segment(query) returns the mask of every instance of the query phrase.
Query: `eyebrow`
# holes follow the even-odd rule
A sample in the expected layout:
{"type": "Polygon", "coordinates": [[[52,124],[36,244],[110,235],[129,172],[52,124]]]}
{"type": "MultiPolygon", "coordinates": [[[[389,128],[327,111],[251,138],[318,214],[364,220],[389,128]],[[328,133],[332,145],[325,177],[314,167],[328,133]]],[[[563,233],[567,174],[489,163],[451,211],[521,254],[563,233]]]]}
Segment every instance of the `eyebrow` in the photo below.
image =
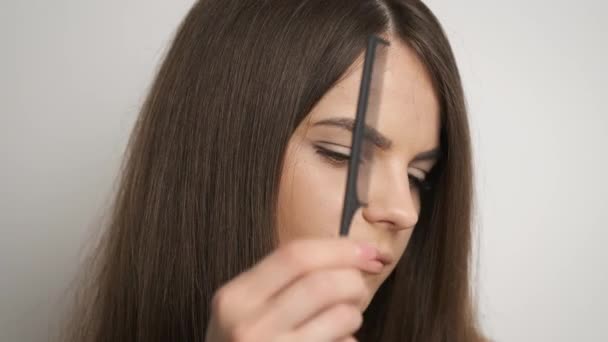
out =
{"type": "MultiPolygon", "coordinates": [[[[365,125],[363,135],[365,140],[368,140],[378,147],[383,150],[389,150],[392,144],[392,141],[372,127],[365,125]]],[[[331,126],[341,128],[347,130],[352,133],[354,128],[354,124],[355,120],[348,118],[329,118],[317,122],[312,125],[314,126],[331,126]]]]}
{"type": "Polygon", "coordinates": [[[420,153],[414,157],[413,162],[426,161],[432,161],[437,160],[440,158],[441,152],[440,148],[434,148],[434,149],[420,153]]]}
{"type": "MultiPolygon", "coordinates": [[[[370,141],[379,148],[383,150],[388,150],[392,145],[392,141],[374,128],[367,125],[365,125],[363,134],[365,139],[370,141]]],[[[352,133],[354,126],[354,119],[348,118],[330,118],[315,122],[312,126],[331,126],[341,128],[347,130],[352,133]]],[[[434,149],[420,153],[413,159],[414,162],[421,161],[435,160],[439,159],[441,152],[440,148],[434,148],[434,149]]]]}

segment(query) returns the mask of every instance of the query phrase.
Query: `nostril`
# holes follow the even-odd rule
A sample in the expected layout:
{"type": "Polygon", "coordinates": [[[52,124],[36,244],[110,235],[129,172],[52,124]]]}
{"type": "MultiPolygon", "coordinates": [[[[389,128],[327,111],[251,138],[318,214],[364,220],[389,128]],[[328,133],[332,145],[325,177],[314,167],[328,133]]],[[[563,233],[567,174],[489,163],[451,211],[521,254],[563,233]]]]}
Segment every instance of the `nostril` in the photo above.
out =
{"type": "Polygon", "coordinates": [[[387,225],[392,229],[409,229],[414,227],[418,221],[419,215],[415,207],[411,206],[408,208],[402,206],[400,207],[392,206],[394,207],[384,207],[377,205],[362,207],[362,214],[365,220],[371,224],[378,225],[378,224],[387,225]]]}

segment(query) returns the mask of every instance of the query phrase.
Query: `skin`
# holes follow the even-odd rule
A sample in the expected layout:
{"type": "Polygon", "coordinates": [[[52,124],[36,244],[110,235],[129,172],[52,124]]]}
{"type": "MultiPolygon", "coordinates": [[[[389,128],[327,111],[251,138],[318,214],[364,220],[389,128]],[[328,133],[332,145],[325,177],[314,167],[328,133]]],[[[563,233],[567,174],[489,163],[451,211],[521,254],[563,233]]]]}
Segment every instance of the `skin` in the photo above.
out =
{"type": "MultiPolygon", "coordinates": [[[[439,147],[440,126],[439,105],[429,76],[413,50],[406,45],[393,42],[388,54],[380,99],[376,129],[392,142],[388,150],[372,147],[373,161],[366,193],[360,196],[367,199],[368,205],[358,210],[353,219],[349,236],[351,240],[367,242],[390,256],[394,260],[377,275],[366,274],[365,279],[372,296],[394,268],[398,259],[402,256],[417,221],[420,209],[419,191],[415,180],[424,179],[437,160],[415,160],[416,156],[439,147]]],[[[336,237],[339,229],[347,171],[347,162],[338,162],[340,158],[324,156],[323,151],[328,150],[346,155],[350,154],[351,133],[342,127],[316,124],[332,118],[341,117],[354,119],[363,63],[357,63],[355,69],[326,94],[296,131],[289,144],[279,195],[279,241],[283,243],[303,238],[336,237]]]]}
{"type": "Polygon", "coordinates": [[[355,213],[348,238],[338,237],[347,170],[346,164],[337,154],[348,155],[352,136],[346,128],[318,123],[337,118],[354,119],[362,68],[361,60],[355,63],[338,84],[328,91],[296,130],[289,142],[279,190],[278,225],[279,247],[251,269],[239,275],[217,291],[213,299],[211,316],[206,337],[206,342],[244,341],[354,341],[353,335],[361,325],[363,312],[384,280],[389,276],[406,247],[419,215],[420,205],[417,179],[422,180],[435,164],[435,159],[416,160],[417,156],[438,148],[440,127],[439,106],[429,76],[412,49],[394,39],[388,52],[378,109],[381,114],[375,127],[391,143],[388,149],[368,148],[366,167],[370,166],[368,191],[364,194],[368,205],[355,213]],[[379,263],[379,254],[387,255],[393,262],[379,263]],[[319,152],[330,150],[331,157],[319,152]]]}

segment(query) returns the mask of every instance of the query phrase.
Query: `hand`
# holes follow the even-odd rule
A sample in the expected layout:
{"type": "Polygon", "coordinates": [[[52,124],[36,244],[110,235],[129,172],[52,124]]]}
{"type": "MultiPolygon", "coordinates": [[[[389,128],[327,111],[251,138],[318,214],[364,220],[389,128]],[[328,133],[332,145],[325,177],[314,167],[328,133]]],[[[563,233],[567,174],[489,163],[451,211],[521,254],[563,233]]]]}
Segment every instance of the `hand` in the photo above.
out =
{"type": "Polygon", "coordinates": [[[279,342],[356,341],[352,336],[362,324],[362,310],[370,295],[364,280],[362,271],[370,273],[380,273],[383,264],[376,260],[377,251],[371,246],[356,243],[345,238],[332,239],[295,241],[280,247],[249,270],[242,273],[219,289],[215,294],[212,303],[212,310],[205,340],[207,342],[245,342],[250,341],[279,342]]]}

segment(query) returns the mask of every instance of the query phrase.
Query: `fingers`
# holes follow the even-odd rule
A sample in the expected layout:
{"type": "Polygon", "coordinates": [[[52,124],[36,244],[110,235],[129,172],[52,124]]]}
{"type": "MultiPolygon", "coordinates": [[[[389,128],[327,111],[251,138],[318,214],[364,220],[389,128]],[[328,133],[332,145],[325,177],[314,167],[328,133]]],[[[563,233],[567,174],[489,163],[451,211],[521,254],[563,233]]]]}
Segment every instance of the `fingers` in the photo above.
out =
{"type": "Polygon", "coordinates": [[[214,309],[223,312],[230,311],[229,316],[237,320],[241,320],[245,317],[256,314],[271,297],[297,279],[315,270],[335,268],[354,268],[371,273],[381,272],[382,264],[376,260],[377,252],[374,248],[354,242],[345,238],[337,239],[311,240],[303,240],[295,241],[276,250],[251,269],[241,274],[217,292],[214,298],[214,309]],[[256,296],[250,296],[253,292],[256,296]]]}
{"type": "Polygon", "coordinates": [[[361,312],[358,307],[345,304],[333,306],[311,320],[305,323],[299,328],[288,335],[284,340],[300,342],[309,341],[356,341],[352,336],[360,328],[363,321],[361,312]]]}
{"type": "Polygon", "coordinates": [[[260,281],[256,283],[260,294],[267,298],[296,279],[311,271],[324,268],[354,267],[366,271],[376,273],[380,271],[383,265],[374,259],[378,252],[371,247],[359,244],[345,238],[338,239],[318,240],[302,240],[293,242],[285,248],[276,250],[272,255],[253,268],[247,276],[258,277],[260,281]]]}
{"type": "Polygon", "coordinates": [[[352,337],[348,337],[340,340],[337,342],[357,342],[357,341],[354,337],[350,336],[352,337]]]}
{"type": "Polygon", "coordinates": [[[266,309],[257,316],[258,328],[264,330],[287,331],[293,330],[322,311],[339,304],[347,304],[360,308],[368,298],[369,292],[361,272],[355,269],[334,269],[312,273],[295,282],[272,299],[266,309]]]}

